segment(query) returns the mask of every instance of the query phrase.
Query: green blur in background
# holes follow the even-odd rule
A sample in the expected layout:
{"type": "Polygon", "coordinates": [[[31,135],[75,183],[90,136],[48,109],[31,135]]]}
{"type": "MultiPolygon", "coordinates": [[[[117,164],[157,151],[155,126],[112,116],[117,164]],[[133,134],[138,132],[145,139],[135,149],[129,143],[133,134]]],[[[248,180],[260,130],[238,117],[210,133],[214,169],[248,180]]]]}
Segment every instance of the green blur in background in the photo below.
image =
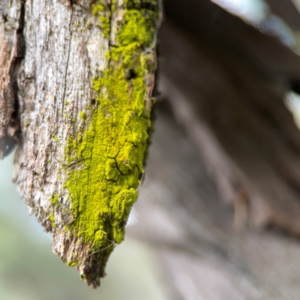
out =
{"type": "Polygon", "coordinates": [[[121,245],[116,247],[108,263],[106,271],[107,275],[102,281],[100,289],[93,290],[87,286],[85,282],[81,281],[79,274],[75,268],[69,267],[62,263],[59,257],[53,254],[51,248],[51,235],[43,231],[41,226],[37,222],[34,216],[29,216],[28,208],[17,192],[16,187],[11,180],[13,176],[13,154],[9,157],[0,162],[0,300],[51,300],[56,299],[63,300],[92,299],[115,300],[158,300],[165,299],[156,274],[158,273],[156,263],[150,251],[143,245],[127,238],[121,245]]]}

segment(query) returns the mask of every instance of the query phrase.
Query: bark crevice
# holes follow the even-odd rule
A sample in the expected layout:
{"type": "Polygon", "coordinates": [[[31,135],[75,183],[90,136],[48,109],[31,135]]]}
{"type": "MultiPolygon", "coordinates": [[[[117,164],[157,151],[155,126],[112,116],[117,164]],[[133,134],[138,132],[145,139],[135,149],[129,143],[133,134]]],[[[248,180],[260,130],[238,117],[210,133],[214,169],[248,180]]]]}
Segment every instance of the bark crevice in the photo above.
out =
{"type": "Polygon", "coordinates": [[[25,1],[18,2],[19,6],[17,10],[18,18],[14,19],[9,17],[8,12],[8,7],[0,7],[0,17],[3,23],[1,26],[0,42],[2,45],[0,48],[0,60],[2,64],[0,71],[1,80],[0,85],[0,159],[11,153],[15,146],[21,139],[19,108],[19,96],[20,90],[18,81],[19,79],[20,71],[25,54],[25,40],[23,30],[24,30],[25,8],[25,1]],[[6,26],[9,22],[10,24],[6,26]]]}

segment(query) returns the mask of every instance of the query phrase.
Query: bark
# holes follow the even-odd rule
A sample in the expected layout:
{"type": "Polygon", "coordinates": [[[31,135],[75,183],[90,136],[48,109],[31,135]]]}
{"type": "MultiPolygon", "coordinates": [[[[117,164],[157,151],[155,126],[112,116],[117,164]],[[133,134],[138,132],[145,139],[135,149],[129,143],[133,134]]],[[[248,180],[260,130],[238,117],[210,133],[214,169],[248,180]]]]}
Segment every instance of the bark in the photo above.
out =
{"type": "Polygon", "coordinates": [[[147,144],[150,121],[151,101],[156,63],[155,48],[159,9],[157,1],[63,1],[17,0],[4,2],[0,7],[1,80],[0,87],[0,146],[2,153],[7,154],[16,135],[12,129],[18,112],[22,134],[21,141],[16,154],[16,182],[23,197],[46,231],[52,231],[53,249],[68,265],[76,266],[84,280],[95,288],[105,274],[105,264],[116,243],[120,243],[123,238],[125,225],[130,208],[135,200],[138,186],[143,170],[144,154],[147,144]],[[26,54],[24,58],[24,42],[26,46],[26,54]],[[90,201],[97,196],[99,201],[90,201]],[[99,142],[102,134],[104,139],[99,142]]]}
{"type": "Polygon", "coordinates": [[[0,3],[0,159],[10,153],[19,138],[18,105],[17,93],[18,89],[18,84],[17,77],[21,62],[23,58],[25,49],[23,36],[24,2],[17,0],[12,2],[5,1],[0,3]]]}

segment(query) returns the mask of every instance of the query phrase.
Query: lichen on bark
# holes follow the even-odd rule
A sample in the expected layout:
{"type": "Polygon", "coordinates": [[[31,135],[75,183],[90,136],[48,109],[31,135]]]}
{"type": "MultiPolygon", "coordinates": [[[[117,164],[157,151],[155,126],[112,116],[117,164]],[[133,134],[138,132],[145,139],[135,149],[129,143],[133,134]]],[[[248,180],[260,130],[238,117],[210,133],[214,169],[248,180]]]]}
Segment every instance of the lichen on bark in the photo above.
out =
{"type": "MultiPolygon", "coordinates": [[[[131,207],[136,200],[144,168],[144,164],[151,126],[152,91],[154,87],[154,75],[156,68],[155,42],[159,15],[159,3],[153,0],[115,1],[95,1],[91,4],[70,6],[59,4],[42,4],[38,0],[28,4],[26,17],[29,25],[38,16],[33,13],[38,2],[44,10],[53,11],[52,27],[44,37],[48,44],[63,43],[62,48],[68,51],[59,51],[58,57],[65,63],[65,68],[59,73],[60,63],[44,48],[41,57],[50,65],[48,69],[37,70],[42,64],[36,64],[34,72],[37,77],[44,72],[44,78],[36,78],[28,83],[27,79],[32,67],[25,59],[23,79],[20,83],[24,96],[34,92],[35,109],[40,109],[38,114],[28,111],[28,99],[21,97],[21,108],[25,112],[21,122],[24,139],[24,143],[17,153],[17,174],[16,181],[25,199],[47,231],[51,231],[53,236],[53,250],[70,266],[76,266],[84,280],[94,288],[100,284],[100,278],[105,275],[105,264],[114,247],[124,239],[124,230],[131,207]],[[53,26],[61,13],[69,23],[68,27],[53,26]],[[59,79],[53,80],[53,69],[57,68],[55,74],[63,80],[63,91],[57,87],[61,84],[59,79]],[[26,163],[25,153],[34,159],[26,163]],[[53,38],[61,34],[66,40],[53,38]],[[37,84],[46,80],[46,84],[37,84]]],[[[37,45],[29,42],[27,58],[37,61],[33,48],[37,45]]],[[[27,39],[32,28],[28,25],[27,30],[27,39]]]]}
{"type": "MultiPolygon", "coordinates": [[[[88,130],[82,135],[70,139],[66,149],[66,163],[81,162],[81,168],[68,171],[69,176],[65,185],[69,192],[72,203],[71,212],[74,219],[67,228],[83,239],[85,243],[91,243],[91,247],[96,251],[102,248],[112,247],[113,243],[120,243],[124,238],[124,229],[131,207],[135,201],[143,170],[144,160],[149,138],[148,134],[151,126],[151,112],[146,108],[147,90],[145,79],[149,66],[152,67],[153,61],[145,49],[149,47],[153,41],[157,11],[131,9],[124,11],[122,22],[115,31],[116,43],[107,53],[110,58],[109,67],[98,77],[92,79],[92,86],[96,93],[98,108],[93,112],[88,130]]],[[[106,10],[102,5],[101,13],[106,10]]],[[[93,13],[98,14],[95,7],[93,13]]],[[[98,19],[102,24],[102,17],[98,19]]],[[[109,30],[105,29],[105,34],[109,30]]]]}

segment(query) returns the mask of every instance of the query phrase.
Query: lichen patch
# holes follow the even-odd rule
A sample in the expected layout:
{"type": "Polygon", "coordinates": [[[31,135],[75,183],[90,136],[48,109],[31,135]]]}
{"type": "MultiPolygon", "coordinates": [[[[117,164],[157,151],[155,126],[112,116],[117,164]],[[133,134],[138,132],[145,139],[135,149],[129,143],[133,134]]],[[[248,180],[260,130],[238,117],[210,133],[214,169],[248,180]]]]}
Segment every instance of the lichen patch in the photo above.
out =
{"type": "MultiPolygon", "coordinates": [[[[107,67],[101,71],[99,76],[91,78],[91,84],[97,104],[85,111],[80,111],[79,116],[82,122],[87,122],[87,129],[82,135],[70,137],[65,148],[65,170],[67,177],[64,187],[68,191],[70,204],[70,212],[72,216],[72,222],[65,227],[70,234],[89,247],[89,256],[102,250],[103,264],[113,249],[113,244],[122,242],[124,238],[124,230],[131,207],[137,199],[139,186],[144,169],[144,164],[151,126],[151,108],[149,96],[153,87],[146,79],[152,77],[155,67],[154,50],[149,56],[149,47],[152,47],[158,11],[155,5],[156,1],[150,1],[154,9],[143,9],[139,7],[142,1],[124,1],[121,22],[113,25],[110,19],[114,14],[119,13],[120,9],[114,2],[109,6],[100,1],[92,7],[92,14],[97,17],[105,37],[109,37],[113,27],[115,37],[107,53],[108,61],[107,67]]],[[[77,256],[72,260],[67,261],[68,265],[77,265],[82,274],[82,278],[88,281],[95,281],[85,267],[86,261],[79,261],[77,256]]],[[[54,220],[52,215],[49,219],[53,224],[54,220]]]]}

